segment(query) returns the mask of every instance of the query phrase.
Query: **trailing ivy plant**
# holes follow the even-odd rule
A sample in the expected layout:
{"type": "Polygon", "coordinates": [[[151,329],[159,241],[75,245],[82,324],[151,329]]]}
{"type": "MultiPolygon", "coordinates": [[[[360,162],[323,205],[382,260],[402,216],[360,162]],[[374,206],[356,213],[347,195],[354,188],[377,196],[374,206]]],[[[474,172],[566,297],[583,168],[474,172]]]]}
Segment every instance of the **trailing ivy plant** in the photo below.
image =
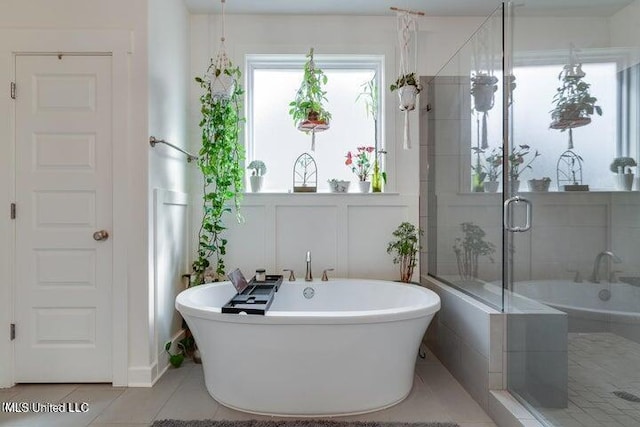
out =
{"type": "Polygon", "coordinates": [[[199,234],[198,257],[191,265],[196,276],[196,284],[204,283],[204,272],[210,265],[210,258],[215,256],[215,273],[218,278],[225,276],[225,266],[223,257],[226,253],[227,240],[222,237],[225,227],[223,219],[224,214],[232,212],[228,202],[233,201],[238,219],[241,220],[239,210],[243,187],[244,171],[241,165],[244,160],[244,149],[239,139],[240,127],[244,120],[240,115],[243,90],[240,84],[241,73],[238,67],[216,68],[212,62],[204,77],[196,77],[196,81],[204,91],[200,98],[202,118],[200,122],[202,147],[199,152],[198,164],[203,175],[203,216],[199,234]],[[219,77],[222,73],[234,79],[233,91],[227,96],[212,95],[212,79],[219,77]]]}
{"type": "Polygon", "coordinates": [[[328,78],[320,68],[316,67],[313,58],[313,49],[312,47],[306,56],[308,59],[304,66],[303,78],[294,100],[289,103],[290,108],[289,112],[296,126],[302,121],[309,119],[309,115],[316,116],[310,119],[314,120],[328,122],[331,118],[331,113],[324,108],[324,104],[327,100],[326,96],[326,92],[323,87],[327,84],[328,78]]]}

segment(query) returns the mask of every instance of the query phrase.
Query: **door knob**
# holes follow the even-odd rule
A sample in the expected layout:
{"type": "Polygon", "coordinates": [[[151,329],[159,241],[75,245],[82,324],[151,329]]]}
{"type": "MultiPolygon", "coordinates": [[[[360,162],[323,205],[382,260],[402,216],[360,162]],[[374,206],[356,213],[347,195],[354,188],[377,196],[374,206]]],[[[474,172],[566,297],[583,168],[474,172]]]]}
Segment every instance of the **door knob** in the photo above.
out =
{"type": "Polygon", "coordinates": [[[105,230],[100,230],[93,233],[93,239],[97,241],[107,240],[109,236],[109,233],[105,230]]]}

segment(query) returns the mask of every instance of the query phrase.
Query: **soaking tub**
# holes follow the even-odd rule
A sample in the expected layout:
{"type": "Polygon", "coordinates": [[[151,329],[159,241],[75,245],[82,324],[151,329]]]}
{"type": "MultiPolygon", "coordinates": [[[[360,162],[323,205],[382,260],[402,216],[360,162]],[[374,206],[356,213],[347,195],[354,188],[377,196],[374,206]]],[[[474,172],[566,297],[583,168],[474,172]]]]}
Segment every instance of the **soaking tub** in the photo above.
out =
{"type": "Polygon", "coordinates": [[[579,284],[569,280],[540,280],[516,282],[513,289],[517,293],[545,304],[569,314],[569,332],[611,332],[636,342],[640,343],[640,287],[624,283],[611,283],[603,281],[599,283],[593,283],[586,280],[579,284]]]}
{"type": "Polygon", "coordinates": [[[413,382],[415,361],[420,343],[429,323],[440,307],[440,298],[433,292],[420,286],[373,280],[336,279],[326,282],[283,282],[266,315],[222,314],[221,307],[237,293],[230,282],[213,283],[187,289],[176,297],[176,307],[185,319],[196,340],[201,353],[206,386],[212,397],[225,406],[250,413],[286,416],[326,416],[364,413],[382,409],[400,402],[409,394],[413,382]]]}

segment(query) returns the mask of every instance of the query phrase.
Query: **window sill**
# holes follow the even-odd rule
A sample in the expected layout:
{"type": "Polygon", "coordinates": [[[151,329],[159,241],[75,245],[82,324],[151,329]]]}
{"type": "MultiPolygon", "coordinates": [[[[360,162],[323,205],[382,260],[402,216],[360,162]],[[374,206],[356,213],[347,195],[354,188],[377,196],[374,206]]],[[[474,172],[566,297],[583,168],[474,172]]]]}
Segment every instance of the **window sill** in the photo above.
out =
{"type": "Polygon", "coordinates": [[[242,194],[245,196],[267,197],[270,196],[286,196],[288,195],[296,197],[301,196],[352,196],[356,197],[369,196],[377,197],[388,196],[397,196],[401,194],[397,192],[364,193],[354,192],[341,193],[323,192],[314,192],[316,193],[309,192],[280,192],[276,191],[272,192],[266,192],[262,191],[260,192],[246,192],[242,194]]]}

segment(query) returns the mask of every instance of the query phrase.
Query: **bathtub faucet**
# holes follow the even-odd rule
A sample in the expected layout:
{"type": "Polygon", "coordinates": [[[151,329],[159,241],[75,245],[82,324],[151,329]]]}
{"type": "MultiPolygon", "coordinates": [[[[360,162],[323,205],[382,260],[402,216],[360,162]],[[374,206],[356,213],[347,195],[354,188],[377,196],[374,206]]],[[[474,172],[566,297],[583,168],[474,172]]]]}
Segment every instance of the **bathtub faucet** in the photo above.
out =
{"type": "Polygon", "coordinates": [[[313,280],[311,268],[311,256],[310,251],[307,251],[306,256],[306,268],[305,281],[311,281],[313,280]]]}
{"type": "Polygon", "coordinates": [[[623,261],[611,251],[604,251],[599,253],[596,257],[594,262],[594,266],[590,282],[596,283],[600,283],[600,276],[599,272],[600,268],[601,259],[606,256],[611,258],[613,262],[617,264],[623,261]]]}

